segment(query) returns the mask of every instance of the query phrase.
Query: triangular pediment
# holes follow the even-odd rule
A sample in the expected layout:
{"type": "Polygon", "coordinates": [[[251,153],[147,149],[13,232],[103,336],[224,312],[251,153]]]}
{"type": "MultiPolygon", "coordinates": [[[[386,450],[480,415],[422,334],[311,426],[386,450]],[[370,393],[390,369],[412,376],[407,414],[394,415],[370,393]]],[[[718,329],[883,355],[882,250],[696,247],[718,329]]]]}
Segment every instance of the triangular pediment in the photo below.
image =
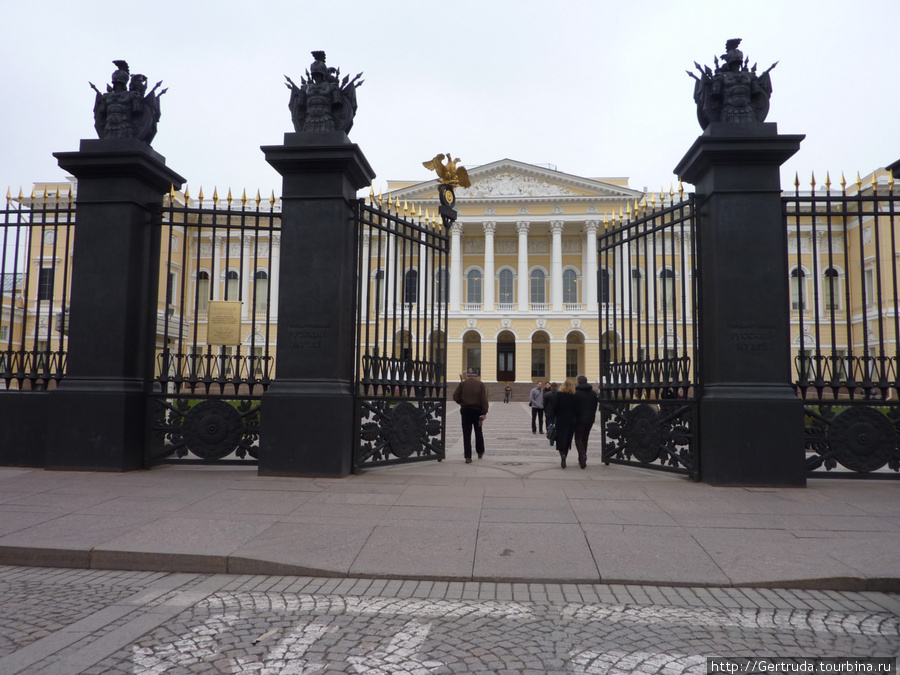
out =
{"type": "MultiPolygon", "coordinates": [[[[598,179],[586,178],[560,172],[547,167],[505,159],[467,169],[471,184],[469,188],[455,188],[457,200],[494,201],[543,199],[596,198],[631,199],[640,197],[642,193],[627,187],[598,179]]],[[[438,179],[392,189],[391,194],[399,198],[422,200],[437,199],[438,179]]]]}

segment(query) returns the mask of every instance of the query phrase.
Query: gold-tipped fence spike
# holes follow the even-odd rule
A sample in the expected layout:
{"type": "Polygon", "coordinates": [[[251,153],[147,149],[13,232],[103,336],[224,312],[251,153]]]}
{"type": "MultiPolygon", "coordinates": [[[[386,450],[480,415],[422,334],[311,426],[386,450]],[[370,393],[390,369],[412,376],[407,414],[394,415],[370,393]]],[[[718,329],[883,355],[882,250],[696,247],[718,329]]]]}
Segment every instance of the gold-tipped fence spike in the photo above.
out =
{"type": "Polygon", "coordinates": [[[202,207],[202,204],[204,200],[204,193],[203,188],[201,185],[198,195],[198,200],[202,207]]]}
{"type": "Polygon", "coordinates": [[[811,191],[815,191],[816,182],[814,174],[814,172],[811,172],[811,177],[810,181],[811,191]]]}
{"type": "Polygon", "coordinates": [[[230,209],[233,199],[232,191],[230,187],[229,187],[226,200],[229,208],[230,209]]]}
{"type": "Polygon", "coordinates": [[[888,187],[889,191],[893,191],[894,181],[894,179],[893,170],[890,170],[888,176],[889,174],[888,187]]]}
{"type": "Polygon", "coordinates": [[[370,189],[368,197],[370,206],[374,206],[375,197],[374,188],[374,184],[370,184],[370,189]]]}
{"type": "Polygon", "coordinates": [[[188,206],[190,205],[190,199],[189,186],[186,185],[184,191],[185,205],[188,206]]]}
{"type": "Polygon", "coordinates": [[[404,199],[403,206],[403,213],[404,217],[408,217],[409,213],[409,210],[408,203],[407,199],[404,199]]]}
{"type": "Polygon", "coordinates": [[[683,200],[684,190],[683,182],[680,179],[679,183],[679,187],[678,192],[679,196],[679,200],[683,200]]]}
{"type": "Polygon", "coordinates": [[[841,181],[840,183],[842,187],[842,190],[846,191],[846,181],[843,171],[841,174],[841,181]]]}
{"type": "Polygon", "coordinates": [[[831,183],[830,178],[830,172],[827,171],[826,174],[825,186],[827,192],[830,192],[831,183]]]}
{"type": "Polygon", "coordinates": [[[219,200],[216,186],[214,186],[214,190],[213,195],[212,197],[214,206],[217,205],[219,200]]]}
{"type": "Polygon", "coordinates": [[[799,176],[798,172],[795,172],[795,179],[794,184],[795,186],[795,190],[799,191],[799,176]]]}
{"type": "Polygon", "coordinates": [[[12,197],[11,196],[11,189],[8,185],[7,195],[6,196],[7,205],[9,205],[11,201],[12,197]]]}
{"type": "Polygon", "coordinates": [[[23,191],[22,187],[20,185],[20,188],[18,196],[18,201],[21,203],[24,198],[23,191]]]}
{"type": "Polygon", "coordinates": [[[857,176],[856,180],[857,190],[859,192],[861,192],[862,187],[862,183],[861,178],[859,172],[857,172],[857,176]]]}
{"type": "Polygon", "coordinates": [[[247,200],[246,189],[247,188],[244,188],[242,192],[241,203],[243,208],[244,206],[245,208],[247,200]]]}
{"type": "Polygon", "coordinates": [[[277,201],[273,190],[272,189],[271,193],[269,201],[270,201],[270,210],[274,210],[277,201]]]}
{"type": "Polygon", "coordinates": [[[258,209],[261,202],[261,195],[259,190],[258,188],[256,198],[255,200],[257,208],[258,209]]]}
{"type": "Polygon", "coordinates": [[[30,197],[30,199],[33,206],[35,204],[35,200],[36,194],[35,187],[33,185],[30,197]]]}
{"type": "Polygon", "coordinates": [[[377,202],[379,209],[383,209],[383,193],[381,189],[380,188],[377,200],[377,202]]]}

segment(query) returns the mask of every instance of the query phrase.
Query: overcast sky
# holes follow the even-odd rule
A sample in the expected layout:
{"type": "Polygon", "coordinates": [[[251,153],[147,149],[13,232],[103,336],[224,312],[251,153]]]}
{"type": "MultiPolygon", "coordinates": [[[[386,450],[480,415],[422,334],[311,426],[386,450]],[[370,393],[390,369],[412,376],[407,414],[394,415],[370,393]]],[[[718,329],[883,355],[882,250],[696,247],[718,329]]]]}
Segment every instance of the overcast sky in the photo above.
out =
{"type": "Polygon", "coordinates": [[[118,58],[169,90],[162,98],[162,117],[153,148],[166,157],[168,166],[186,178],[194,196],[199,188],[280,194],[280,177],[266,162],[258,146],[277,144],[292,130],[284,74],[299,82],[317,49],[326,51],[328,64],[347,74],[365,73],[351,140],[359,144],[377,175],[376,192],[390,179],[429,180],[421,161],[450,150],[467,168],[505,158],[555,166],[559,171],[589,177],[629,177],[631,188],[667,189],[676,179],[672,171],[700,132],[692,97],[694,81],[684,73],[696,62],[711,66],[729,38],[742,38],[741,50],[763,70],[776,61],[769,118],[784,134],[807,134],[800,151],[782,170],[783,184],[792,183],[795,171],[807,185],[810,174],[854,177],[900,159],[900,79],[897,75],[900,38],[900,1],[832,0],[615,0],[478,0],[428,1],[296,0],[157,0],[148,3],[90,0],[42,0],[39,13],[14,0],[5,0],[0,36],[0,186],[29,189],[33,182],[64,179],[52,152],[77,150],[80,138],[94,138],[92,82],[105,91],[118,58]]]}

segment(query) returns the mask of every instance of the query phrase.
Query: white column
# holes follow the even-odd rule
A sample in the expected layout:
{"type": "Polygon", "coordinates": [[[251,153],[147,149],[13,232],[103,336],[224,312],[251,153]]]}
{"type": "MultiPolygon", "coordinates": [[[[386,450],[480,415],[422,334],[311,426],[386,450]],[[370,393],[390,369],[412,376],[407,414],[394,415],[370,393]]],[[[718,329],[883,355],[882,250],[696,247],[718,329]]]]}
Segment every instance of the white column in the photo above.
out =
{"type": "Polygon", "coordinates": [[[562,268],[562,253],[561,238],[564,225],[564,221],[550,221],[550,228],[552,237],[551,250],[551,309],[554,311],[560,311],[564,310],[563,299],[562,268]]]}
{"type": "Polygon", "coordinates": [[[217,301],[223,297],[223,286],[226,281],[226,276],[227,270],[223,270],[224,264],[222,253],[222,246],[224,238],[220,236],[216,236],[213,245],[213,251],[211,281],[213,285],[213,294],[212,299],[217,301]]]}
{"type": "MultiPolygon", "coordinates": [[[[364,278],[360,279],[360,289],[359,308],[358,312],[368,312],[371,308],[367,307],[369,291],[373,275],[371,266],[370,249],[370,233],[367,231],[362,233],[362,246],[361,259],[358,266],[359,270],[365,274],[364,278]]],[[[362,321],[368,321],[369,317],[367,313],[361,315],[362,321]]]]}
{"type": "Polygon", "coordinates": [[[586,311],[593,312],[597,310],[598,271],[597,250],[597,233],[599,226],[599,221],[586,221],[584,226],[585,242],[585,264],[582,271],[582,295],[581,300],[586,306],[586,311]]]}
{"type": "Polygon", "coordinates": [[[251,256],[253,251],[252,244],[252,238],[246,235],[242,240],[241,271],[241,287],[242,285],[241,297],[243,302],[241,312],[243,318],[248,319],[253,309],[253,302],[254,298],[252,292],[254,280],[251,280],[252,273],[251,256]]]}
{"type": "Polygon", "coordinates": [[[462,262],[461,247],[461,242],[462,224],[457,222],[451,228],[451,240],[449,280],[450,285],[449,292],[449,312],[460,311],[460,303],[462,282],[461,275],[462,262]]]}
{"type": "Polygon", "coordinates": [[[428,258],[429,254],[429,250],[426,244],[426,233],[420,234],[420,243],[418,249],[417,280],[418,284],[417,297],[417,303],[419,307],[424,312],[428,305],[428,289],[430,288],[429,277],[434,274],[434,270],[431,269],[428,258]]]}
{"type": "Polygon", "coordinates": [[[277,319],[278,313],[278,305],[280,282],[280,233],[273,233],[271,238],[269,250],[270,276],[270,300],[269,298],[271,320],[277,319]]]}
{"type": "Polygon", "coordinates": [[[484,245],[484,268],[483,291],[483,310],[489,312],[494,310],[494,278],[495,274],[494,247],[494,236],[497,226],[496,222],[484,222],[483,225],[485,238],[484,245]]]}
{"type": "Polygon", "coordinates": [[[526,221],[519,221],[517,224],[518,240],[518,303],[519,311],[525,312],[529,311],[530,306],[529,299],[529,271],[528,248],[528,235],[530,223],[526,221]]]}

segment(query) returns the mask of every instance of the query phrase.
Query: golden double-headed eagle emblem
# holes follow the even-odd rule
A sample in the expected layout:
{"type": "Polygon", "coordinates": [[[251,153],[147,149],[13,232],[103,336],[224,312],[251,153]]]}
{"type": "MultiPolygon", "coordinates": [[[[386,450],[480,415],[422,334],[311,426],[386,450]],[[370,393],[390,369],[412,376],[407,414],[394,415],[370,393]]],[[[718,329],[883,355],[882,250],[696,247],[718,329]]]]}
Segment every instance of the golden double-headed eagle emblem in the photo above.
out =
{"type": "Polygon", "coordinates": [[[457,165],[459,158],[453,159],[451,153],[439,154],[429,161],[423,162],[424,167],[437,173],[439,179],[439,183],[453,187],[461,187],[465,188],[470,187],[471,183],[465,167],[457,165]],[[447,161],[444,163],[445,157],[447,161]]]}

